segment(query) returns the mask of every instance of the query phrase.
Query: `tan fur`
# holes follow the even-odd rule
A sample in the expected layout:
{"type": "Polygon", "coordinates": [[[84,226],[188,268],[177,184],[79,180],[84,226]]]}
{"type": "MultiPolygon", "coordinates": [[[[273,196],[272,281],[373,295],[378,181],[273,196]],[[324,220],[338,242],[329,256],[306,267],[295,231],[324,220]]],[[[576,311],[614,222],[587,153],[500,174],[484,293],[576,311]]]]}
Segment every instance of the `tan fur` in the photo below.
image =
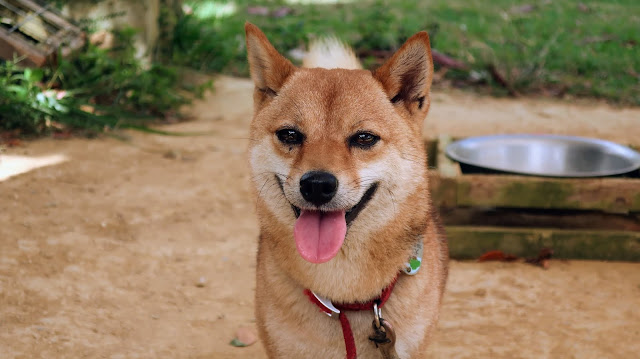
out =
{"type": "MultiPolygon", "coordinates": [[[[433,70],[428,36],[424,31],[411,37],[387,63],[374,72],[357,69],[296,68],[276,51],[257,27],[248,23],[245,27],[250,68],[256,87],[254,94],[254,118],[251,125],[249,156],[261,233],[258,252],[256,298],[256,316],[261,338],[270,358],[345,358],[345,348],[339,322],[321,313],[302,293],[307,288],[336,302],[365,302],[375,298],[397,275],[410,255],[416,240],[422,239],[424,244],[423,266],[416,276],[399,275],[395,289],[383,310],[383,316],[394,324],[397,335],[396,349],[401,358],[421,358],[438,318],[440,302],[446,280],[448,251],[444,234],[430,200],[422,124],[429,107],[429,93],[433,70]],[[349,228],[344,243],[336,257],[325,263],[313,264],[302,259],[296,249],[293,233],[295,217],[290,204],[300,206],[299,180],[308,170],[325,170],[335,174],[340,184],[337,204],[327,204],[326,211],[355,205],[372,182],[379,182],[378,191],[349,228]],[[381,140],[369,150],[349,148],[347,139],[359,129],[377,133],[381,140]],[[275,132],[286,125],[299,128],[307,137],[300,147],[287,147],[278,141],[275,132]],[[282,191],[276,176],[284,183],[282,191]]],[[[381,358],[379,351],[369,340],[373,315],[369,312],[347,312],[356,342],[359,358],[381,358]]]]}

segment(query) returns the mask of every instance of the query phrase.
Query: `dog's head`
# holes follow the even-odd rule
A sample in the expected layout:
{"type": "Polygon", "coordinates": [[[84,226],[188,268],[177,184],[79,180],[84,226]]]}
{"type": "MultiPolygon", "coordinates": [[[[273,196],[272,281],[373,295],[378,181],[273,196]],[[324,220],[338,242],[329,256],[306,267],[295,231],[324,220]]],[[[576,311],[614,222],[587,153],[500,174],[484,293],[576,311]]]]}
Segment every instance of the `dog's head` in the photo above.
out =
{"type": "Polygon", "coordinates": [[[282,239],[291,245],[293,236],[298,253],[308,262],[319,263],[330,261],[343,249],[359,245],[391,223],[401,227],[407,225],[396,218],[412,219],[411,213],[424,206],[419,204],[409,205],[408,199],[420,200],[426,191],[426,161],[422,137],[422,124],[430,104],[429,95],[433,72],[428,34],[422,31],[412,37],[377,71],[311,68],[297,68],[277,52],[260,30],[252,24],[245,24],[246,39],[251,75],[255,84],[254,99],[254,117],[251,127],[249,154],[259,211],[264,211],[262,227],[288,227],[289,235],[282,239]]]}

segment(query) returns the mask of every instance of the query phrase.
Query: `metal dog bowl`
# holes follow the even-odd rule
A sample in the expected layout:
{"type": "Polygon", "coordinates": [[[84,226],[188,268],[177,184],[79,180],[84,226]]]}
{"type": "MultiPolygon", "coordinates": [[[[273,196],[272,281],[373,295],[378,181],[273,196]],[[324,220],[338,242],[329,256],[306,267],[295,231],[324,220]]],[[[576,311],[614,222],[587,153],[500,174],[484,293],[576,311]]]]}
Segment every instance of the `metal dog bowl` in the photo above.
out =
{"type": "Polygon", "coordinates": [[[632,172],[640,168],[640,154],[628,147],[607,141],[581,137],[550,135],[536,135],[520,134],[518,135],[502,135],[473,137],[451,143],[446,149],[446,153],[450,158],[463,164],[499,171],[531,175],[555,177],[594,177],[618,175],[632,172]]]}

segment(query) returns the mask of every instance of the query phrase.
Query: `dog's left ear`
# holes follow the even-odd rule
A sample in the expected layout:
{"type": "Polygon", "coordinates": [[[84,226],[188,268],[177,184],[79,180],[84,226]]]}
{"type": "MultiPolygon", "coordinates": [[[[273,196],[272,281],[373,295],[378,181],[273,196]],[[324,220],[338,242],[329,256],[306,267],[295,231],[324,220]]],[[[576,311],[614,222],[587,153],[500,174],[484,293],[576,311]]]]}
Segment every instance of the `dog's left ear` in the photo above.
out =
{"type": "Polygon", "coordinates": [[[433,63],[428,33],[423,31],[412,36],[403,45],[385,64],[373,72],[373,76],[381,83],[391,102],[401,111],[407,111],[410,117],[422,122],[428,110],[430,102],[429,94],[433,76],[433,63]]]}
{"type": "Polygon", "coordinates": [[[295,70],[295,66],[278,52],[268,40],[262,31],[256,26],[246,21],[245,25],[246,39],[246,43],[251,76],[256,86],[256,90],[262,93],[266,98],[275,97],[286,80],[295,70]]]}

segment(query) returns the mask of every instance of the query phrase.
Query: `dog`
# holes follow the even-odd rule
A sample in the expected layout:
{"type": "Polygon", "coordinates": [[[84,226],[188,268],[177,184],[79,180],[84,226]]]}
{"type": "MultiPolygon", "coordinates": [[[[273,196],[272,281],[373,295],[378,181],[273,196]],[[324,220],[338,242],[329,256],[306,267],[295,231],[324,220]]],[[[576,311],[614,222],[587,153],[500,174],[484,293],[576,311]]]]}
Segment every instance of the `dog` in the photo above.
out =
{"type": "Polygon", "coordinates": [[[430,198],[422,125],[429,108],[433,66],[428,33],[420,32],[411,37],[384,65],[374,71],[364,70],[350,49],[336,40],[321,41],[312,45],[302,68],[296,67],[276,50],[261,30],[253,24],[245,23],[246,43],[251,76],[254,83],[254,115],[250,127],[249,161],[260,231],[257,259],[256,319],[260,337],[269,358],[422,358],[437,323],[440,305],[448,273],[448,250],[446,237],[430,198]]]}

